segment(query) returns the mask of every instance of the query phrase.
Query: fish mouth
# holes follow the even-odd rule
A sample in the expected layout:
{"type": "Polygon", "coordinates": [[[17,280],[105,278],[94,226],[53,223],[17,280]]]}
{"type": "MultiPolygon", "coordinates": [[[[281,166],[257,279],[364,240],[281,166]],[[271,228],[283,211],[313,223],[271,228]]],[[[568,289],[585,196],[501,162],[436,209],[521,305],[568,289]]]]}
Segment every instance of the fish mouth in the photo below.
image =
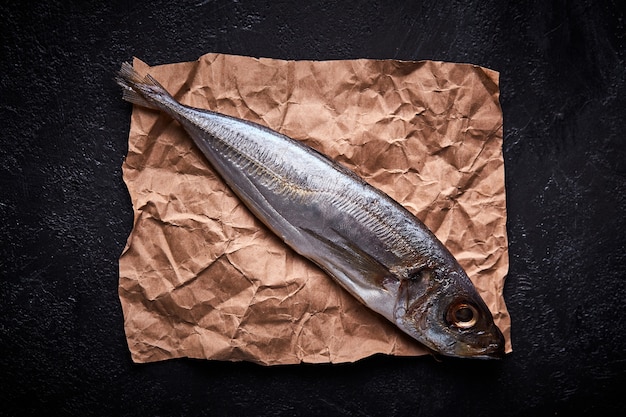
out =
{"type": "Polygon", "coordinates": [[[467,359],[490,360],[501,360],[506,356],[505,349],[505,343],[504,338],[499,332],[495,336],[477,343],[472,343],[456,341],[452,341],[444,346],[438,346],[430,340],[426,339],[421,341],[425,346],[436,354],[451,357],[467,359]]]}
{"type": "Polygon", "coordinates": [[[488,360],[502,360],[505,356],[505,352],[504,345],[496,342],[491,344],[483,349],[476,351],[474,351],[471,355],[472,358],[488,360]]]}
{"type": "Polygon", "coordinates": [[[435,356],[441,356],[462,359],[469,359],[493,361],[498,361],[504,359],[506,355],[503,346],[494,343],[493,345],[480,349],[472,348],[468,347],[458,348],[452,351],[448,351],[432,346],[425,344],[423,345],[435,356]]]}
{"type": "Polygon", "coordinates": [[[500,340],[491,342],[486,346],[482,347],[477,347],[460,343],[454,344],[456,345],[450,344],[444,348],[433,343],[428,340],[422,340],[421,343],[435,355],[441,355],[456,358],[486,360],[501,360],[506,356],[504,344],[504,340],[500,340]]]}
{"type": "Polygon", "coordinates": [[[505,346],[504,339],[500,334],[500,338],[490,340],[484,347],[478,347],[460,344],[457,348],[453,356],[469,358],[492,360],[499,360],[505,358],[505,346]]]}
{"type": "Polygon", "coordinates": [[[506,355],[503,345],[495,343],[481,349],[466,347],[452,351],[441,350],[443,349],[421,342],[434,356],[441,356],[462,359],[469,359],[493,361],[498,361],[504,359],[506,355]]]}

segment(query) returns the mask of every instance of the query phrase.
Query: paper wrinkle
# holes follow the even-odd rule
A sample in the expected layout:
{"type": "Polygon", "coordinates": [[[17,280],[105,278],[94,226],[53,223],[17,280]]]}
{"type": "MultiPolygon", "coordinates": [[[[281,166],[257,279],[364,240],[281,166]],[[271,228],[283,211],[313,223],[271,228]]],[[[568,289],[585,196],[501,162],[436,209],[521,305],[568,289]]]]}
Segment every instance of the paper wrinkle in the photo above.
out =
{"type": "MultiPolygon", "coordinates": [[[[407,356],[425,354],[426,350],[383,318],[365,307],[315,266],[291,250],[254,218],[219,178],[179,125],[166,115],[135,107],[132,114],[128,154],[122,170],[133,203],[134,226],[120,259],[120,294],[128,343],[134,362],[148,362],[181,357],[254,362],[267,365],[306,362],[350,362],[378,353],[407,356]]],[[[196,61],[151,67],[135,59],[135,69],[152,74],[181,102],[261,123],[309,145],[350,168],[367,181],[396,199],[425,222],[459,260],[494,314],[510,349],[510,319],[501,293],[508,267],[501,110],[499,104],[498,73],[472,65],[428,61],[416,62],[385,60],[287,61],[209,53],[196,61]]]]}

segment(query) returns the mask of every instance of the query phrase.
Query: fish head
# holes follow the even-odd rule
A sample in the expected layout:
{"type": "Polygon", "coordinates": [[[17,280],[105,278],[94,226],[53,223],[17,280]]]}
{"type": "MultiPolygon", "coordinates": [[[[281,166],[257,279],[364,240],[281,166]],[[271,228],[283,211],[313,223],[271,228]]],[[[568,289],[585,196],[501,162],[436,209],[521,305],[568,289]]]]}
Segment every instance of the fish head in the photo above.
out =
{"type": "Polygon", "coordinates": [[[401,282],[394,312],[395,321],[400,328],[433,351],[446,356],[485,359],[499,359],[504,357],[504,336],[495,324],[491,313],[462,268],[458,267],[451,270],[445,268],[422,271],[417,278],[406,279],[401,282]]]}

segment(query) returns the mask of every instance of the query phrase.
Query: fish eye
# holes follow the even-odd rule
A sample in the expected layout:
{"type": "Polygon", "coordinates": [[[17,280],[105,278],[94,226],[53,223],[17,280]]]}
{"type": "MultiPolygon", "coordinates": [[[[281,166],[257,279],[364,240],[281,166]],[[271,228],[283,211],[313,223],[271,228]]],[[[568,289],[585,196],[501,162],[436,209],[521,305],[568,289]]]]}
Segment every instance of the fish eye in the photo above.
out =
{"type": "Polygon", "coordinates": [[[447,321],[451,324],[461,329],[468,329],[474,326],[478,319],[478,312],[476,308],[472,305],[468,303],[463,302],[454,304],[448,309],[447,316],[447,321]]]}

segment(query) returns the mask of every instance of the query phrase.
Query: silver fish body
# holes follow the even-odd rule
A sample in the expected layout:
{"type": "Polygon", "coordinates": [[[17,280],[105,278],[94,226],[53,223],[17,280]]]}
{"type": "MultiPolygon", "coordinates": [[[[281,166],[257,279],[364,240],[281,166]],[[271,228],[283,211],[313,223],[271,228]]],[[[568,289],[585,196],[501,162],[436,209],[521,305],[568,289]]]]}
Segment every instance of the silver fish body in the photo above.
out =
{"type": "Polygon", "coordinates": [[[260,125],[221,114],[182,105],[170,96],[160,84],[150,76],[142,77],[125,62],[116,80],[124,89],[124,99],[138,105],[163,111],[180,123],[213,167],[253,214],[294,250],[317,264],[355,297],[433,351],[446,355],[459,357],[498,358],[504,355],[504,340],[486,305],[457,261],[427,227],[406,209],[385,194],[371,186],[351,171],[301,143],[260,125]]]}

